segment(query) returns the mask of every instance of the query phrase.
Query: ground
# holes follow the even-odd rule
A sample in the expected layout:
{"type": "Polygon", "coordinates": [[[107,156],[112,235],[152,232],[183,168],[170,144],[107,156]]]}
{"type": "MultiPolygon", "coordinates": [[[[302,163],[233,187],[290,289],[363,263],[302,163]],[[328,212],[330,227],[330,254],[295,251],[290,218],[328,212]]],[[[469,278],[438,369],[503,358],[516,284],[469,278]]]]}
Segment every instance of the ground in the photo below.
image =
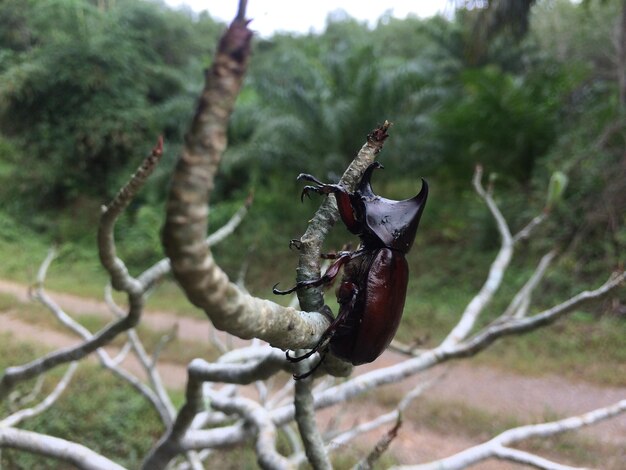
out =
{"type": "MultiPolygon", "coordinates": [[[[471,359],[452,363],[436,371],[443,374],[436,384],[431,388],[408,409],[398,437],[391,445],[390,451],[400,463],[418,463],[445,456],[490,438],[489,429],[538,422],[578,414],[616,402],[626,397],[626,387],[603,387],[593,384],[568,380],[555,375],[532,377],[490,367],[473,365],[471,359]]],[[[344,425],[353,424],[389,411],[403,393],[418,385],[425,377],[417,376],[400,383],[384,387],[376,392],[375,401],[370,396],[358,399],[346,406],[325,410],[320,413],[320,426],[325,426],[339,415],[344,425]],[[367,399],[367,407],[362,406],[367,399]]],[[[626,416],[581,431],[576,438],[587,445],[612,449],[605,461],[594,463],[599,468],[619,468],[626,458],[626,416]]],[[[0,332],[9,332],[20,339],[38,341],[54,349],[79,342],[75,336],[20,317],[19,309],[10,309],[0,313],[0,332]]],[[[189,344],[205,344],[212,328],[207,320],[177,315],[167,312],[148,310],[142,320],[151,330],[164,333],[178,324],[178,339],[189,344]]],[[[108,308],[103,302],[61,293],[49,293],[67,311],[111,318],[108,308]]],[[[184,389],[186,373],[184,365],[171,360],[161,363],[160,371],[168,389],[184,389]]],[[[0,279],[0,292],[12,295],[24,302],[29,302],[27,286],[0,279]]],[[[362,373],[368,369],[401,361],[403,356],[388,351],[373,364],[357,368],[356,373],[362,373]]],[[[519,467],[498,462],[489,462],[473,467],[483,469],[505,469],[519,467]]],[[[362,447],[376,441],[384,431],[378,430],[358,441],[362,447]]],[[[124,366],[140,374],[140,366],[128,359],[124,366]]],[[[350,447],[342,450],[343,454],[363,455],[361,450],[350,447]]],[[[573,461],[563,463],[577,464],[573,461]]]]}

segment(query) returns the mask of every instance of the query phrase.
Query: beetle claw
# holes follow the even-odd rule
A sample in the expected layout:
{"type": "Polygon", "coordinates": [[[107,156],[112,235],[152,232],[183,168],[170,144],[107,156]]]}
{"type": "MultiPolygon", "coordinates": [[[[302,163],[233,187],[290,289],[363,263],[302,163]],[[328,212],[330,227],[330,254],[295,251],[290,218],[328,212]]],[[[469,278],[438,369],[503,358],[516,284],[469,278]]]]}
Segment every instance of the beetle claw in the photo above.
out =
{"type": "Polygon", "coordinates": [[[317,363],[313,368],[307,372],[303,374],[297,375],[294,374],[293,377],[295,380],[300,380],[304,379],[308,377],[316,371],[320,366],[324,360],[326,355],[325,351],[321,356],[320,360],[317,363]]]}
{"type": "Polygon", "coordinates": [[[301,356],[290,356],[289,351],[286,352],[286,357],[289,362],[294,363],[300,362],[305,359],[306,359],[312,355],[317,351],[317,348],[313,348],[308,352],[301,356]]]}
{"type": "Polygon", "coordinates": [[[294,249],[299,250],[301,249],[303,244],[301,240],[297,239],[291,239],[289,243],[289,248],[291,249],[296,248],[294,249]]]}
{"type": "Polygon", "coordinates": [[[302,180],[306,181],[313,182],[319,185],[323,185],[325,184],[312,175],[303,173],[302,173],[298,175],[297,180],[298,181],[302,181],[302,180]]]}
{"type": "Polygon", "coordinates": [[[296,291],[298,287],[298,285],[297,285],[290,289],[286,290],[280,290],[275,287],[277,287],[279,283],[277,283],[273,286],[272,290],[273,294],[278,295],[286,295],[292,293],[296,291]]]}
{"type": "Polygon", "coordinates": [[[301,202],[305,201],[304,200],[305,195],[306,196],[310,199],[309,191],[315,191],[315,187],[311,186],[305,186],[302,191],[301,196],[301,202]]]}

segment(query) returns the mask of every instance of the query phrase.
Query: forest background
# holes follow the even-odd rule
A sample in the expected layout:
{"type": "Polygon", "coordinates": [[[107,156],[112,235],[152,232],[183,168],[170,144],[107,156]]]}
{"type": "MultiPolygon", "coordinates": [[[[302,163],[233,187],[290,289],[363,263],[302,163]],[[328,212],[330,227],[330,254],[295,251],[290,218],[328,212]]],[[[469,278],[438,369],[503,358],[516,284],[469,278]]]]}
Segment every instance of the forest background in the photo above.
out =
{"type": "MultiPolygon", "coordinates": [[[[386,167],[373,181],[377,193],[400,200],[418,192],[422,177],[428,180],[432,192],[409,263],[413,274],[399,338],[408,343],[434,341],[450,329],[460,308],[483,283],[483,274],[498,247],[498,232],[470,183],[475,164],[483,164],[501,208],[516,231],[544,206],[552,212],[535,244],[521,247],[522,254],[507,273],[502,300],[521,286],[544,251],[555,246],[560,254],[538,293],[537,308],[604,281],[608,273],[626,262],[626,39],[626,5],[616,0],[574,3],[564,0],[492,2],[519,8],[459,8],[453,18],[383,18],[372,28],[336,11],[321,34],[277,35],[256,40],[249,75],[236,107],[229,132],[229,145],[212,198],[211,225],[219,228],[252,193],[255,199],[245,220],[228,244],[213,249],[218,261],[234,279],[246,264],[246,287],[260,296],[270,297],[272,284],[292,284],[297,258],[287,244],[302,233],[315,205],[298,201],[301,187],[294,178],[303,171],[325,180],[336,180],[372,128],[386,119],[394,123],[380,160],[386,167]],[[548,185],[567,185],[559,198],[550,197],[548,185]]],[[[202,83],[202,75],[224,26],[206,14],[172,10],[160,3],[134,0],[3,0],[0,7],[0,277],[25,282],[31,281],[50,244],[60,249],[47,281],[52,288],[87,296],[98,295],[106,281],[95,252],[95,231],[102,203],[109,200],[161,134],[165,137],[165,159],[118,225],[118,247],[130,268],[138,271],[163,257],[159,236],[169,176],[202,83]]],[[[503,367],[534,372],[549,370],[607,385],[626,385],[626,300],[622,294],[576,314],[571,322],[548,333],[540,331],[486,355],[503,367]]],[[[159,307],[196,316],[172,284],[163,286],[155,301],[159,307]]],[[[329,252],[350,240],[344,230],[336,229],[327,242],[329,252]]]]}

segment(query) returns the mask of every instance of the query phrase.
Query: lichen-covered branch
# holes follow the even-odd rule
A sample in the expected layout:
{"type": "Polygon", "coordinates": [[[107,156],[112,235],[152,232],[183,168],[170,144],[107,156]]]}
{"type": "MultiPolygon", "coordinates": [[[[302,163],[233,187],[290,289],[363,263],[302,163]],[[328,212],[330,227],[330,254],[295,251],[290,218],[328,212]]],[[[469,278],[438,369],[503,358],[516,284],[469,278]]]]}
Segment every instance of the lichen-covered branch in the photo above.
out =
{"type": "Polygon", "coordinates": [[[229,117],[242,84],[247,65],[252,34],[243,18],[246,12],[240,11],[220,41],[213,64],[207,73],[204,89],[174,173],[168,198],[166,222],[163,231],[163,244],[172,266],[172,272],[193,304],[204,310],[216,327],[245,339],[256,337],[282,349],[295,349],[313,346],[327,325],[327,320],[312,309],[303,312],[246,294],[232,282],[213,260],[210,250],[204,241],[207,231],[208,203],[217,170],[226,145],[226,133],[229,117]]]}
{"type": "MultiPolygon", "coordinates": [[[[305,232],[299,241],[299,265],[297,269],[296,281],[302,281],[320,278],[320,257],[323,243],[329,231],[337,221],[339,217],[336,201],[334,195],[329,195],[322,203],[310,221],[305,232]]],[[[385,141],[388,136],[387,132],[391,124],[386,121],[368,135],[365,143],[342,176],[339,183],[350,190],[354,190],[364,171],[375,159],[382,149],[385,141]]],[[[298,296],[301,307],[308,311],[319,311],[324,305],[321,289],[299,289],[298,296]]]]}
{"type": "Polygon", "coordinates": [[[141,283],[130,276],[125,265],[116,255],[114,236],[114,228],[116,221],[154,170],[163,155],[163,140],[161,136],[157,144],[126,185],[122,187],[118,193],[108,205],[103,207],[97,234],[100,261],[111,277],[111,285],[117,290],[138,295],[144,293],[141,283]]]}
{"type": "Polygon", "coordinates": [[[315,470],[333,469],[332,468],[323,440],[316,423],[314,402],[311,390],[313,381],[310,376],[309,378],[297,381],[295,388],[294,406],[295,412],[295,417],[308,461],[315,470]]]}
{"type": "MultiPolygon", "coordinates": [[[[306,232],[301,238],[298,246],[300,253],[296,279],[300,281],[315,279],[320,277],[320,262],[322,245],[330,228],[335,224],[339,216],[335,196],[329,196],[321,205],[309,223],[306,232]]],[[[322,438],[317,427],[314,412],[313,399],[311,393],[311,382],[303,380],[296,385],[295,407],[297,424],[304,443],[306,454],[312,466],[316,469],[329,469],[331,465],[324,447],[322,438]]],[[[383,125],[378,127],[368,135],[366,142],[342,176],[340,183],[351,190],[356,186],[366,168],[372,163],[383,146],[390,123],[386,120],[383,125]]],[[[316,311],[324,308],[322,295],[320,289],[303,289],[298,292],[299,303],[304,310],[316,311]]],[[[345,375],[351,366],[341,361],[334,361],[330,358],[325,364],[325,369],[340,375],[345,375]]],[[[309,367],[306,360],[300,367],[309,367]]],[[[306,373],[306,369],[299,372],[306,373]]]]}
{"type": "MultiPolygon", "coordinates": [[[[209,247],[213,247],[231,235],[244,219],[253,200],[251,194],[246,200],[242,207],[233,214],[229,221],[213,233],[208,236],[205,241],[209,247]]],[[[171,264],[169,258],[164,258],[153,265],[138,276],[138,280],[145,286],[147,290],[151,289],[158,281],[171,272],[171,264]]]]}

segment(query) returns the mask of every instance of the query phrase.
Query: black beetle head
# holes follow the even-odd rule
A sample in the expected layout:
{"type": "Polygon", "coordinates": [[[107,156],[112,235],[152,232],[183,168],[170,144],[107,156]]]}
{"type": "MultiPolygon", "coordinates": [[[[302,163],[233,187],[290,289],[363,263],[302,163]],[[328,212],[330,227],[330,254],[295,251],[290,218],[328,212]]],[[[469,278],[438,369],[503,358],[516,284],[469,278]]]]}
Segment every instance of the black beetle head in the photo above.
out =
{"type": "Polygon", "coordinates": [[[365,243],[381,244],[387,247],[406,253],[410,250],[415,238],[421,216],[425,206],[428,194],[428,186],[426,181],[422,179],[422,188],[416,196],[410,199],[398,201],[383,198],[373,193],[370,182],[373,171],[383,166],[378,162],[374,162],[365,171],[357,189],[354,195],[360,200],[364,212],[362,234],[365,243]]]}

